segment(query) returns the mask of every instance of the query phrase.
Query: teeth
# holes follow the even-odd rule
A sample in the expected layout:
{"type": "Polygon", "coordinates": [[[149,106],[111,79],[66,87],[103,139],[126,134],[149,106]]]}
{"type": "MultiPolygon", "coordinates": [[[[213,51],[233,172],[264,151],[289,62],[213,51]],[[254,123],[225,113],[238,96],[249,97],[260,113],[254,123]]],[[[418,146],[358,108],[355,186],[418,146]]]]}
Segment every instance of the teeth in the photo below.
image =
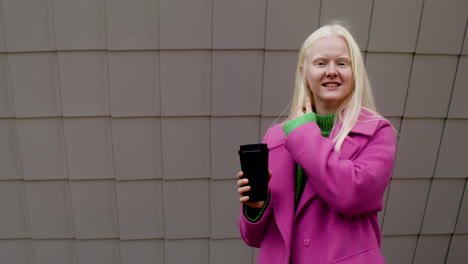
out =
{"type": "Polygon", "coordinates": [[[340,85],[336,83],[335,83],[327,83],[323,86],[328,87],[336,87],[340,85]]]}

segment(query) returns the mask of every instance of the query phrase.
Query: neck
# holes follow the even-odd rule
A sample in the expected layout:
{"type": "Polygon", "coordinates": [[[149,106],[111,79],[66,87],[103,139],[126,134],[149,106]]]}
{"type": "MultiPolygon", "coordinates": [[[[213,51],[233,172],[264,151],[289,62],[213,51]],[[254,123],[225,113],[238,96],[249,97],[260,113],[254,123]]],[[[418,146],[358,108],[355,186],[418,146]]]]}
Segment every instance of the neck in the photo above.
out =
{"type": "Polygon", "coordinates": [[[338,106],[335,107],[334,105],[325,105],[317,104],[315,105],[314,106],[314,110],[316,114],[324,116],[328,115],[332,115],[335,114],[338,108],[338,106]]]}

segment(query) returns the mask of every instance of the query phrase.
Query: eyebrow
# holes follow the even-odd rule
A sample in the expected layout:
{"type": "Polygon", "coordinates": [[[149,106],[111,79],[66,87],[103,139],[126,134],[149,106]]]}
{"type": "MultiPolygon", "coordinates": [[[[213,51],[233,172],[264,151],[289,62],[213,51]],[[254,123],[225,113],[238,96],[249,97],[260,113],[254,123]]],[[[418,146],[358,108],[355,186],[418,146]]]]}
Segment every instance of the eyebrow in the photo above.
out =
{"type": "MultiPolygon", "coordinates": [[[[312,60],[310,61],[323,60],[328,60],[328,58],[322,56],[318,56],[310,59],[312,60]]],[[[341,56],[336,59],[340,60],[344,59],[347,60],[351,60],[349,56],[341,56]]]]}

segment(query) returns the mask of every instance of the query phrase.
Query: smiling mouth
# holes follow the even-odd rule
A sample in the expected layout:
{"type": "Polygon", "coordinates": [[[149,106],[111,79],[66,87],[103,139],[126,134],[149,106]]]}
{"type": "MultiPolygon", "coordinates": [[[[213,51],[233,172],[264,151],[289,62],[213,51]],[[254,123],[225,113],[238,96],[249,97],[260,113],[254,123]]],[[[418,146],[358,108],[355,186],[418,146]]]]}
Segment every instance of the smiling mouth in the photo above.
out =
{"type": "Polygon", "coordinates": [[[326,87],[338,87],[342,85],[338,83],[337,83],[324,83],[323,86],[326,87]]]}

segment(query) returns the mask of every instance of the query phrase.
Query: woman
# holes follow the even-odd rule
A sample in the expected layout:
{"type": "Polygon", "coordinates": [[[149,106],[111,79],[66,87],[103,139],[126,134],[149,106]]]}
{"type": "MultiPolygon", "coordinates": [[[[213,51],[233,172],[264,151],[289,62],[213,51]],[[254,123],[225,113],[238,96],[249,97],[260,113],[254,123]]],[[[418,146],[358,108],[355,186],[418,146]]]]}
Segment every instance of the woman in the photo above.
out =
{"type": "Polygon", "coordinates": [[[392,173],[396,146],[396,136],[391,124],[376,112],[370,87],[359,47],[347,29],[335,23],[322,27],[309,36],[302,46],[296,71],[296,84],[290,116],[287,121],[268,130],[264,140],[270,150],[269,162],[270,180],[268,188],[269,194],[267,201],[249,202],[249,197],[243,194],[251,189],[241,171],[238,175],[238,190],[243,207],[239,222],[241,236],[247,245],[260,248],[258,262],[263,264],[342,263],[385,263],[380,252],[381,236],[377,213],[383,206],[383,195],[392,173]]]}

